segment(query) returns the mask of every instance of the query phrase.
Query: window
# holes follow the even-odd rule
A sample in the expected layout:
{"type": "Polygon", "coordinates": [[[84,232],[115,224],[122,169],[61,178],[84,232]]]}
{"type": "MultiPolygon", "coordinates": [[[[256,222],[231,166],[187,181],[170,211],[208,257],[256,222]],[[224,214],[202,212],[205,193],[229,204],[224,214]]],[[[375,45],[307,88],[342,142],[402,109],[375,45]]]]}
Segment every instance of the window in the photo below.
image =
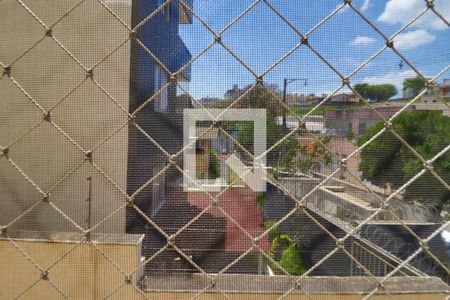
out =
{"type": "MultiPolygon", "coordinates": [[[[168,89],[166,88],[165,87],[155,99],[154,102],[154,108],[156,112],[167,112],[168,100],[168,89]]],[[[161,89],[163,87],[167,84],[168,81],[168,77],[166,73],[158,66],[156,66],[155,71],[154,92],[154,93],[158,93],[161,89]]]]}
{"type": "MultiPolygon", "coordinates": [[[[171,13],[172,2],[171,2],[167,4],[166,4],[162,10],[162,12],[166,21],[170,23],[171,13]]],[[[158,8],[166,2],[165,0],[157,0],[157,8],[158,8]]]]}
{"type": "Polygon", "coordinates": [[[171,15],[171,11],[172,3],[169,3],[164,9],[163,14],[164,12],[164,16],[167,22],[170,22],[171,15]]]}

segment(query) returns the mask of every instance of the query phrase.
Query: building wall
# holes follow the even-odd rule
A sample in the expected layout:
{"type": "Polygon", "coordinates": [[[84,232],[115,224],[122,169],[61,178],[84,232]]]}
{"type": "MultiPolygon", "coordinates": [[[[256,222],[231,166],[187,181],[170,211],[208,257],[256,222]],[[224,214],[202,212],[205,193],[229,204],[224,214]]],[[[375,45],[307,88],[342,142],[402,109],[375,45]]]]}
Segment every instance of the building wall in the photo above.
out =
{"type": "MultiPolygon", "coordinates": [[[[155,112],[154,103],[148,103],[140,112],[136,114],[135,123],[144,130],[146,134],[144,134],[133,125],[129,126],[127,193],[131,195],[139,189],[155,175],[155,170],[160,170],[168,163],[168,159],[161,149],[172,155],[182,149],[183,144],[182,117],[183,109],[190,104],[180,100],[176,97],[177,87],[173,82],[167,87],[168,106],[166,112],[155,112]]],[[[169,4],[171,13],[169,19],[162,10],[145,23],[139,30],[139,39],[152,54],[171,72],[176,72],[191,59],[191,55],[178,34],[179,24],[179,1],[173,1],[169,4]]],[[[155,69],[160,67],[156,61],[137,42],[133,42],[131,49],[131,61],[130,112],[133,112],[159,91],[155,87],[155,69]]],[[[134,27],[159,7],[162,2],[157,0],[147,1],[134,0],[133,5],[132,23],[134,27]]],[[[136,195],[135,202],[144,213],[149,213],[156,202],[162,203],[166,200],[157,199],[153,202],[153,184],[149,184],[136,195]]],[[[142,232],[146,221],[139,222],[139,217],[133,208],[127,208],[127,230],[142,232]]],[[[166,184],[170,185],[180,176],[180,172],[172,167],[165,172],[166,184]]],[[[183,72],[184,79],[189,79],[189,72],[183,72]]],[[[179,165],[183,165],[180,158],[179,165]]]]}
{"type": "MultiPolygon", "coordinates": [[[[33,239],[13,238],[11,240],[24,250],[42,267],[48,267],[56,263],[48,272],[48,278],[70,299],[102,299],[111,294],[107,299],[185,299],[197,296],[201,299],[217,299],[220,294],[214,289],[208,290],[200,295],[197,293],[205,288],[208,283],[201,274],[165,276],[149,276],[142,282],[143,288],[140,292],[134,286],[138,277],[133,275],[131,284],[124,284],[120,289],[116,289],[124,283],[125,276],[97,250],[91,244],[83,243],[69,253],[76,245],[76,241],[64,238],[53,237],[33,239]],[[60,262],[56,261],[69,252],[60,262]]],[[[2,267],[0,271],[0,299],[13,299],[37,281],[35,285],[19,297],[26,300],[42,299],[51,300],[64,298],[48,281],[41,279],[41,273],[15,248],[10,240],[0,237],[0,263],[2,267]]],[[[234,275],[222,274],[217,281],[218,287],[232,299],[277,299],[287,291],[293,284],[288,276],[270,276],[234,275]]],[[[308,277],[301,280],[301,286],[315,299],[361,299],[361,291],[369,291],[375,287],[373,283],[364,278],[308,277]]],[[[385,282],[386,290],[390,291],[390,295],[376,294],[373,299],[389,299],[393,296],[397,299],[442,299],[449,287],[437,278],[418,278],[392,277],[385,282]]],[[[141,238],[121,236],[131,241],[126,243],[112,240],[108,243],[100,242],[95,244],[106,255],[126,274],[133,272],[137,266],[136,258],[139,257],[140,242],[141,238]]],[[[307,299],[310,297],[295,289],[286,299],[307,299]]]]}
{"type": "MultiPolygon", "coordinates": [[[[85,71],[50,38],[46,37],[42,42],[13,64],[10,75],[47,111],[87,77],[85,71]]],[[[88,79],[74,92],[51,111],[51,120],[70,136],[84,150],[89,151],[127,121],[127,115],[88,79]]],[[[57,181],[83,161],[85,155],[47,121],[44,121],[9,149],[9,158],[46,193],[57,181]]],[[[100,61],[119,44],[128,38],[128,31],[96,1],[87,1],[53,27],[53,34],[87,69],[100,61]]],[[[88,228],[88,217],[89,177],[92,184],[92,209],[91,226],[123,204],[127,199],[103,176],[87,160],[82,166],[51,191],[49,199],[83,228],[88,228]]],[[[44,118],[42,113],[5,75],[0,81],[0,145],[4,148],[44,118]]],[[[0,46],[0,60],[7,65],[46,34],[45,30],[18,2],[4,3],[7,13],[1,13],[0,37],[9,42],[0,46]]],[[[4,158],[0,158],[0,225],[5,225],[38,201],[43,196],[4,158]]],[[[94,77],[124,109],[128,111],[130,60],[130,43],[128,42],[94,70],[94,77]]],[[[121,189],[126,189],[128,131],[125,127],[93,152],[93,160],[121,189]]],[[[77,229],[62,216],[47,204],[40,204],[11,227],[15,228],[54,231],[73,231],[77,229]]],[[[47,1],[26,1],[31,10],[49,27],[78,1],[53,1],[51,10],[47,1]]],[[[96,230],[103,232],[125,232],[125,213],[122,209],[96,230]]],[[[131,7],[124,1],[105,1],[128,24],[131,19],[131,7]]]]}
{"type": "Polygon", "coordinates": [[[443,97],[448,98],[450,97],[450,79],[444,79],[442,83],[439,87],[440,91],[440,93],[443,97]]]}
{"type": "MultiPolygon", "coordinates": [[[[83,243],[71,251],[82,237],[78,236],[76,240],[69,237],[55,236],[47,238],[13,238],[11,239],[43,268],[49,268],[63,256],[68,253],[65,257],[48,270],[48,278],[55,284],[71,299],[102,299],[112,292],[125,281],[125,276],[110,262],[102,255],[101,251],[114,262],[126,274],[133,272],[137,267],[141,245],[139,236],[122,235],[123,238],[133,240],[128,243],[118,243],[115,237],[107,237],[103,235],[95,242],[100,251],[90,244],[83,243]],[[109,243],[100,242],[103,239],[111,239],[109,243]]],[[[0,263],[2,267],[0,271],[0,279],[2,283],[0,289],[0,299],[13,299],[39,279],[41,275],[38,269],[19,252],[8,239],[0,237],[0,263]]],[[[22,295],[20,299],[61,299],[62,297],[49,281],[42,280],[22,295]]],[[[131,285],[126,285],[112,295],[111,299],[144,299],[131,285]]],[[[132,277],[132,282],[136,284],[138,277],[139,272],[132,277]]]]}
{"type": "MultiPolygon", "coordinates": [[[[337,135],[345,136],[350,130],[358,137],[365,134],[369,129],[382,120],[379,115],[370,108],[364,107],[365,108],[347,109],[341,109],[325,111],[324,113],[325,125],[327,129],[335,129],[337,135]]],[[[382,107],[378,106],[374,108],[385,118],[389,118],[402,108],[401,106],[390,106],[382,107]]],[[[407,112],[413,110],[413,107],[409,106],[403,111],[407,112]]]]}

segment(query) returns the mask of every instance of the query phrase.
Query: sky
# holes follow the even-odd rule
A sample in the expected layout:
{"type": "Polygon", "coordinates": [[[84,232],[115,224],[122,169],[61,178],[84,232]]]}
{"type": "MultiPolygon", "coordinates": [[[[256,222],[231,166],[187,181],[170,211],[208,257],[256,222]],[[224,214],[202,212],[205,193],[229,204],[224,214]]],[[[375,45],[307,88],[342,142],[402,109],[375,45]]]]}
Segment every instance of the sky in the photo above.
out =
{"type": "MultiPolygon", "coordinates": [[[[299,36],[262,1],[221,35],[223,44],[233,52],[250,68],[258,75],[264,72],[299,43],[299,36]]],[[[315,49],[341,73],[347,75],[383,47],[385,43],[381,36],[350,8],[348,6],[309,35],[309,43],[315,49]]],[[[395,38],[394,45],[424,76],[433,76],[445,68],[450,61],[450,28],[429,11],[395,38]]],[[[220,45],[215,45],[195,61],[192,65],[192,79],[189,85],[189,91],[195,98],[210,97],[222,98],[225,92],[235,84],[242,87],[255,82],[254,76],[238,61],[220,45]]],[[[288,88],[288,93],[303,93],[328,94],[339,86],[341,79],[308,48],[301,46],[263,77],[265,82],[281,86],[284,78],[303,79],[290,84],[288,88]]],[[[387,36],[389,37],[425,8],[425,0],[354,0],[353,4],[357,8],[387,36]]],[[[298,0],[268,0],[272,5],[304,35],[343,2],[339,0],[318,0],[314,1],[298,0]]],[[[401,69],[399,65],[401,60],[392,50],[387,49],[365,67],[354,75],[351,80],[352,84],[361,83],[377,84],[390,83],[396,86],[400,97],[403,79],[416,76],[414,72],[404,61],[401,69]]],[[[254,2],[254,0],[195,0],[194,11],[217,33],[254,2]]],[[[180,34],[193,56],[199,53],[213,41],[214,37],[195,17],[193,24],[180,25],[180,34]]],[[[450,21],[450,0],[436,0],[436,8],[446,19],[450,21]]],[[[449,70],[438,81],[450,77],[449,70]]]]}

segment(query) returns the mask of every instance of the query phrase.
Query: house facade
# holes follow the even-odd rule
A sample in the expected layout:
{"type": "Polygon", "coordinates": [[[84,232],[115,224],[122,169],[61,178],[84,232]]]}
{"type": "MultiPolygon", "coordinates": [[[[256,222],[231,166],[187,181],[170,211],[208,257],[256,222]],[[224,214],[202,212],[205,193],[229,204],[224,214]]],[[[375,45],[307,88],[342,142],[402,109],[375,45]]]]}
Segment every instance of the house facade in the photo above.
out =
{"type": "MultiPolygon", "coordinates": [[[[137,44],[132,44],[131,53],[130,100],[130,112],[139,111],[135,116],[134,124],[129,125],[127,184],[127,195],[133,195],[135,204],[141,212],[132,207],[127,207],[126,220],[126,233],[145,234],[142,253],[147,259],[157,253],[159,258],[146,264],[146,273],[191,273],[199,271],[172,247],[160,252],[168,242],[159,229],[170,235],[178,233],[174,243],[199,266],[209,272],[217,272],[244,252],[247,242],[220,211],[202,211],[211,201],[207,193],[198,192],[194,194],[183,190],[183,156],[178,156],[171,162],[168,156],[177,155],[183,148],[183,110],[193,106],[186,96],[180,96],[178,85],[167,75],[167,71],[178,74],[176,78],[179,84],[190,80],[190,67],[184,68],[191,58],[191,54],[178,33],[180,26],[189,26],[190,17],[187,10],[180,5],[178,1],[172,1],[142,27],[139,32],[139,39],[149,51],[137,44]],[[151,101],[142,110],[140,106],[147,101],[151,101]],[[153,226],[145,218],[149,218],[158,226],[153,226]],[[155,60],[153,54],[159,61],[155,60]]],[[[204,126],[197,126],[197,154],[197,166],[199,177],[225,176],[223,159],[219,162],[219,156],[225,155],[234,149],[234,145],[218,132],[217,128],[210,130],[204,126]],[[216,169],[211,169],[211,158],[215,160],[216,169]]],[[[246,199],[251,207],[246,210],[249,214],[257,213],[255,194],[244,187],[236,187],[221,196],[221,203],[229,203],[232,208],[240,208],[243,204],[233,206],[237,198],[246,199]]],[[[154,1],[136,1],[133,10],[133,24],[136,24],[166,2],[154,0],[154,1]]],[[[231,272],[246,271],[252,273],[262,272],[262,267],[254,254],[248,259],[242,260],[231,272]]],[[[249,218],[248,228],[260,234],[265,230],[257,218],[249,218]]],[[[231,212],[232,217],[243,216],[241,209],[231,212]]]]}
{"type": "MultiPolygon", "coordinates": [[[[443,79],[441,83],[439,83],[434,86],[433,86],[431,92],[430,90],[426,91],[422,97],[421,96],[421,101],[425,103],[435,103],[437,99],[437,95],[439,95],[444,98],[450,98],[450,79],[443,79]]],[[[412,88],[404,88],[403,91],[403,98],[412,98],[416,96],[418,94],[415,94],[412,88]]],[[[421,93],[423,90],[422,88],[421,93]]]]}
{"type": "MultiPolygon", "coordinates": [[[[324,112],[325,127],[329,130],[335,131],[337,136],[346,136],[349,132],[353,132],[356,137],[362,136],[374,125],[382,120],[379,115],[379,114],[385,118],[389,118],[392,116],[402,108],[401,106],[390,105],[388,106],[377,106],[375,111],[369,107],[365,107],[352,109],[342,109],[328,110],[324,112]]],[[[403,111],[410,111],[415,108],[410,106],[403,111]]]]}
{"type": "MultiPolygon", "coordinates": [[[[140,28],[138,36],[144,47],[135,42],[131,46],[130,103],[129,110],[131,114],[139,109],[134,121],[142,130],[131,124],[129,128],[128,150],[127,192],[130,196],[139,189],[155,174],[159,173],[168,163],[168,158],[164,151],[172,155],[182,148],[182,109],[190,107],[190,103],[183,97],[181,101],[177,96],[178,87],[175,81],[171,81],[169,72],[174,74],[189,62],[191,55],[178,33],[180,23],[189,22],[191,17],[178,1],[172,1],[161,9],[165,1],[155,0],[152,1],[133,1],[133,9],[132,22],[134,26],[158,9],[159,13],[155,15],[140,28]],[[140,107],[146,103],[142,110],[140,107]]],[[[175,182],[176,177],[182,176],[171,168],[146,188],[136,194],[135,202],[144,212],[154,215],[165,201],[167,186],[167,182],[175,182]]],[[[190,77],[190,68],[185,68],[176,79],[180,81],[188,81],[190,77]]],[[[127,217],[127,227],[130,223],[130,217],[127,217]]]]}
{"type": "MultiPolygon", "coordinates": [[[[11,229],[47,231],[77,231],[75,224],[84,229],[95,227],[98,232],[126,233],[130,219],[124,209],[119,209],[128,199],[119,189],[131,196],[167,163],[167,156],[144,135],[150,136],[170,154],[182,147],[182,110],[190,104],[184,97],[178,102],[176,85],[170,81],[166,71],[175,73],[192,58],[178,33],[179,24],[190,24],[193,15],[177,1],[172,1],[137,30],[137,36],[144,46],[131,39],[108,57],[107,54],[129,37],[129,30],[122,25],[112,26],[116,21],[101,4],[90,5],[84,3],[71,13],[72,18],[68,18],[54,26],[52,33],[83,66],[92,66],[101,61],[91,75],[109,94],[109,98],[89,79],[67,97],[64,96],[86,77],[86,71],[50,39],[46,39],[29,51],[15,65],[11,75],[43,109],[52,112],[29,133],[22,135],[42,118],[42,113],[5,77],[0,83],[2,92],[0,100],[0,146],[29,179],[21,175],[4,157],[0,161],[0,193],[3,206],[0,210],[0,226],[7,225],[23,212],[45,198],[67,214],[67,219],[49,205],[39,205],[11,225],[11,229]],[[131,113],[153,96],[151,101],[136,114],[134,123],[142,128],[142,132],[133,124],[123,127],[129,116],[117,106],[131,113]],[[103,30],[91,31],[100,24],[111,24],[103,30]],[[99,226],[95,225],[116,210],[119,210],[99,226]],[[82,43],[93,47],[78,47],[82,43]],[[10,146],[22,134],[20,141],[10,146]]],[[[163,204],[168,186],[174,183],[178,175],[172,168],[135,196],[135,203],[146,213],[153,215],[163,204]]],[[[160,0],[106,1],[106,5],[131,27],[136,26],[165,2],[160,0]]],[[[10,48],[2,48],[0,55],[2,62],[9,64],[34,41],[38,41],[44,33],[36,32],[35,36],[16,35],[10,48]]],[[[56,21],[67,9],[62,3],[48,11],[48,3],[34,3],[32,10],[49,25],[56,21]]],[[[18,32],[35,27],[34,19],[26,19],[18,25],[18,32]]],[[[185,68],[177,78],[182,83],[190,80],[190,68],[185,68]]],[[[11,24],[15,23],[14,16],[23,12],[23,6],[11,6],[11,24]]],[[[0,34],[5,37],[10,29],[1,27],[0,34]]]]}
{"type": "Polygon", "coordinates": [[[356,104],[360,102],[360,98],[355,95],[346,93],[340,93],[342,94],[338,94],[332,95],[328,101],[329,103],[334,104],[338,104],[342,103],[351,104],[351,103],[356,104]]]}

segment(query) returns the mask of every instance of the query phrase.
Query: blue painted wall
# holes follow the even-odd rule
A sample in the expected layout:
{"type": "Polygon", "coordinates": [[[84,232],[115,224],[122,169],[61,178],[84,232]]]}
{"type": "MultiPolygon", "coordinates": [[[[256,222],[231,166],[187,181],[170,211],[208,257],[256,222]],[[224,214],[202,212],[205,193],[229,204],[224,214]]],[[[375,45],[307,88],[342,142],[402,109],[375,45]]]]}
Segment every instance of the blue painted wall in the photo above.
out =
{"type": "MultiPolygon", "coordinates": [[[[178,34],[179,22],[179,4],[177,0],[170,3],[170,18],[167,20],[163,9],[143,26],[139,32],[139,38],[148,49],[172,72],[176,72],[191,59],[191,54],[178,34]]],[[[140,50],[139,76],[140,100],[144,101],[154,94],[154,76],[156,64],[155,62],[144,49],[140,50]]],[[[140,2],[140,20],[142,20],[156,10],[163,1],[159,0],[149,0],[140,2]]],[[[186,78],[191,74],[185,74],[186,78]]]]}

